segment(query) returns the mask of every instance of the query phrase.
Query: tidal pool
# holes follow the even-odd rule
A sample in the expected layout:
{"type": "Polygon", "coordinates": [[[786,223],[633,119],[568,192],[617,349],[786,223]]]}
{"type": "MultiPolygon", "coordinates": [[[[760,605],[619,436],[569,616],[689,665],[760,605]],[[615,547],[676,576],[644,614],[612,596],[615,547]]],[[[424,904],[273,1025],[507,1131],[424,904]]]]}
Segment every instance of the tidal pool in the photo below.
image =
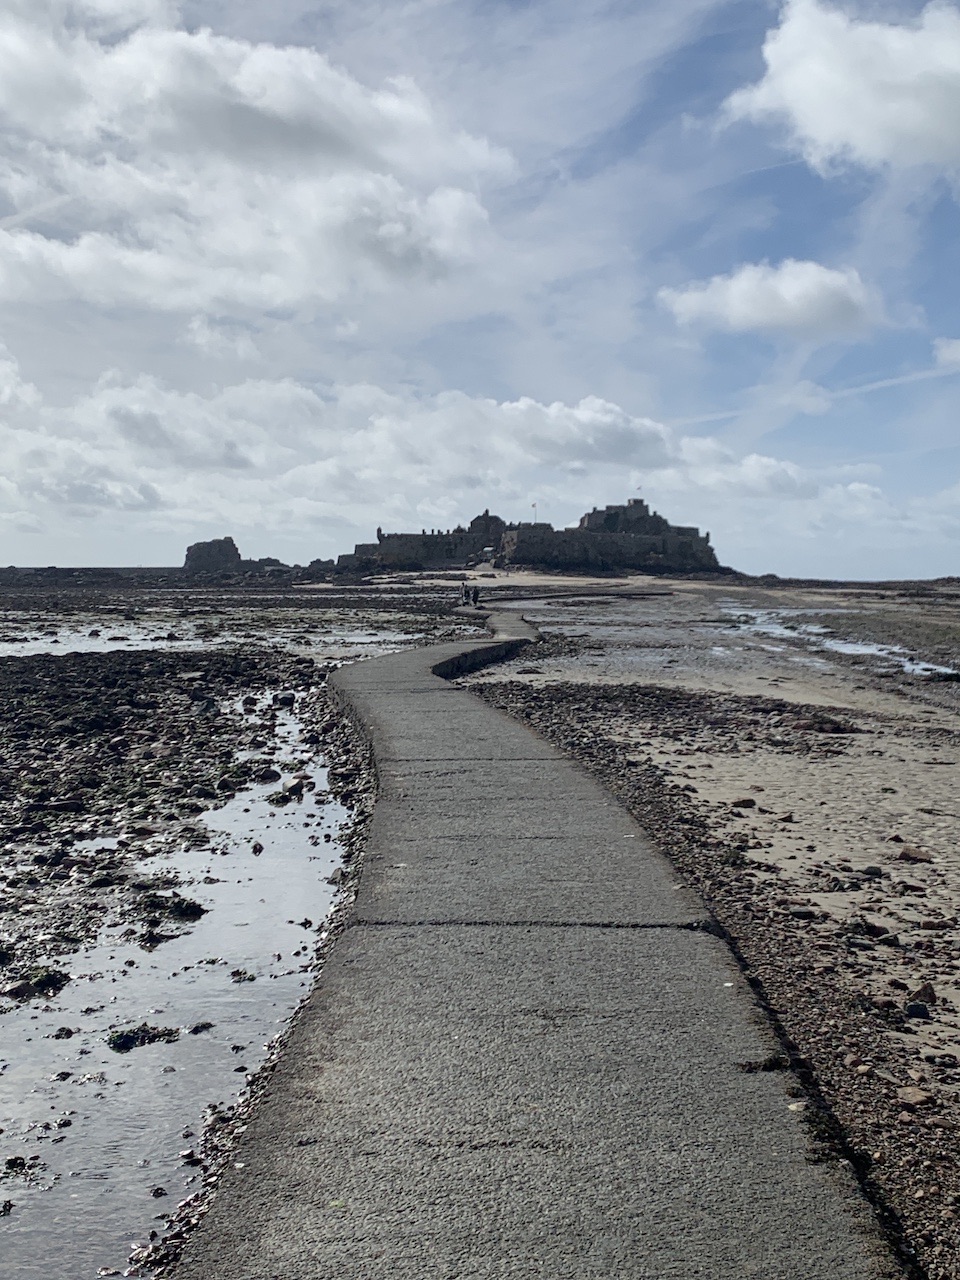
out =
{"type": "MultiPolygon", "coordinates": [[[[80,1280],[125,1272],[131,1247],[159,1230],[178,1202],[200,1188],[194,1153],[208,1105],[232,1105],[309,989],[314,957],[336,889],[328,882],[342,859],[337,833],[348,813],[326,793],[326,769],[316,760],[285,774],[306,780],[302,797],[281,806],[272,801],[282,781],[250,788],[203,817],[211,836],[210,846],[173,849],[163,861],[182,878],[182,891],[208,910],[188,931],[146,952],[118,926],[64,964],[74,979],[45,1006],[21,1005],[0,1020],[0,1273],[21,1280],[80,1280]],[[109,1047],[111,1033],[146,1025],[170,1036],[121,1053],[109,1047]]],[[[310,755],[292,715],[278,720],[277,753],[301,760],[310,755]]]]}

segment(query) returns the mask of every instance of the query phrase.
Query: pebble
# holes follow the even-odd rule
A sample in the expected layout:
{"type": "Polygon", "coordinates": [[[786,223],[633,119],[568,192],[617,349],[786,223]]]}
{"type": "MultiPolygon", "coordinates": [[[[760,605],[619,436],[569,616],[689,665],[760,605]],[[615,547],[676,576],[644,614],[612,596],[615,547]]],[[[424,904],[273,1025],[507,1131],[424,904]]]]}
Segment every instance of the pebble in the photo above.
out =
{"type": "Polygon", "coordinates": [[[902,1086],[896,1090],[897,1097],[903,1103],[912,1107],[920,1107],[928,1105],[933,1099],[930,1093],[916,1086],[902,1086]]]}

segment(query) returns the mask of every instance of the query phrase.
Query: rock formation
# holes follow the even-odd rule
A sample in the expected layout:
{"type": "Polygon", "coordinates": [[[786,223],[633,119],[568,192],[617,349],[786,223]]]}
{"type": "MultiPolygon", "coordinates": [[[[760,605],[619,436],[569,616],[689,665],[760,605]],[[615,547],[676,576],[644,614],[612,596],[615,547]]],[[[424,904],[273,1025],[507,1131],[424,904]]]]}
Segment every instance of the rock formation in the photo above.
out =
{"type": "Polygon", "coordinates": [[[242,565],[240,553],[232,537],[228,537],[195,543],[187,548],[183,570],[188,574],[209,574],[236,573],[241,571],[242,565]]]}
{"type": "Polygon", "coordinates": [[[659,573],[722,571],[707,535],[693,527],[673,526],[638,498],[583,515],[577,528],[556,530],[548,523],[509,524],[487,511],[474,519],[467,528],[406,534],[385,534],[378,529],[376,543],[358,544],[352,554],[339,556],[337,571],[372,572],[395,570],[453,569],[488,559],[501,564],[572,571],[601,572],[629,570],[659,573]]]}

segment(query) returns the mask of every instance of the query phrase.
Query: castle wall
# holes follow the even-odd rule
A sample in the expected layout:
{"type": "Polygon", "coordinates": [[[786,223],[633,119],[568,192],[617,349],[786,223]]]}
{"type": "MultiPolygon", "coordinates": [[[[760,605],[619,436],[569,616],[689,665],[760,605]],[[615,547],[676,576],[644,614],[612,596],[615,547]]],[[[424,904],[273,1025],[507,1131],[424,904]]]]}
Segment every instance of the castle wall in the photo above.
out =
{"type": "Polygon", "coordinates": [[[512,563],[556,569],[606,571],[620,569],[660,571],[709,570],[718,568],[716,557],[708,542],[695,531],[689,534],[673,530],[660,534],[643,534],[594,532],[584,529],[554,531],[548,526],[521,525],[505,534],[503,550],[505,557],[512,563]]]}
{"type": "Polygon", "coordinates": [[[378,529],[376,543],[358,544],[353,554],[339,556],[338,571],[375,572],[382,570],[419,570],[459,568],[479,557],[484,549],[493,546],[496,554],[511,563],[557,569],[603,572],[617,569],[656,571],[717,570],[720,566],[706,536],[693,527],[674,527],[637,498],[623,506],[612,506],[586,514],[576,529],[556,530],[547,522],[510,526],[487,511],[473,520],[468,528],[412,534],[384,534],[378,529]]]}

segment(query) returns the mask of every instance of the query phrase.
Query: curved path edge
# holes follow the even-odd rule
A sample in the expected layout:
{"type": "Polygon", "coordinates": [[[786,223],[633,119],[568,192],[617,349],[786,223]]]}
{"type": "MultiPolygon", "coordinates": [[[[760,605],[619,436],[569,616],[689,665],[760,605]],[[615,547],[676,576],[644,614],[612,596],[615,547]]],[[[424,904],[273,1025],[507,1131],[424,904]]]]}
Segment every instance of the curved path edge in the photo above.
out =
{"type": "Polygon", "coordinates": [[[445,679],[514,654],[538,637],[516,614],[491,616],[492,637],[412,650],[342,668],[330,679],[334,693],[365,733],[375,755],[379,786],[355,909],[304,1007],[214,1203],[174,1274],[181,1280],[888,1280],[901,1275],[848,1168],[811,1160],[810,1133],[788,1090],[793,1077],[777,1068],[777,1044],[706,911],[623,808],[591,778],[536,735],[445,679]]]}

